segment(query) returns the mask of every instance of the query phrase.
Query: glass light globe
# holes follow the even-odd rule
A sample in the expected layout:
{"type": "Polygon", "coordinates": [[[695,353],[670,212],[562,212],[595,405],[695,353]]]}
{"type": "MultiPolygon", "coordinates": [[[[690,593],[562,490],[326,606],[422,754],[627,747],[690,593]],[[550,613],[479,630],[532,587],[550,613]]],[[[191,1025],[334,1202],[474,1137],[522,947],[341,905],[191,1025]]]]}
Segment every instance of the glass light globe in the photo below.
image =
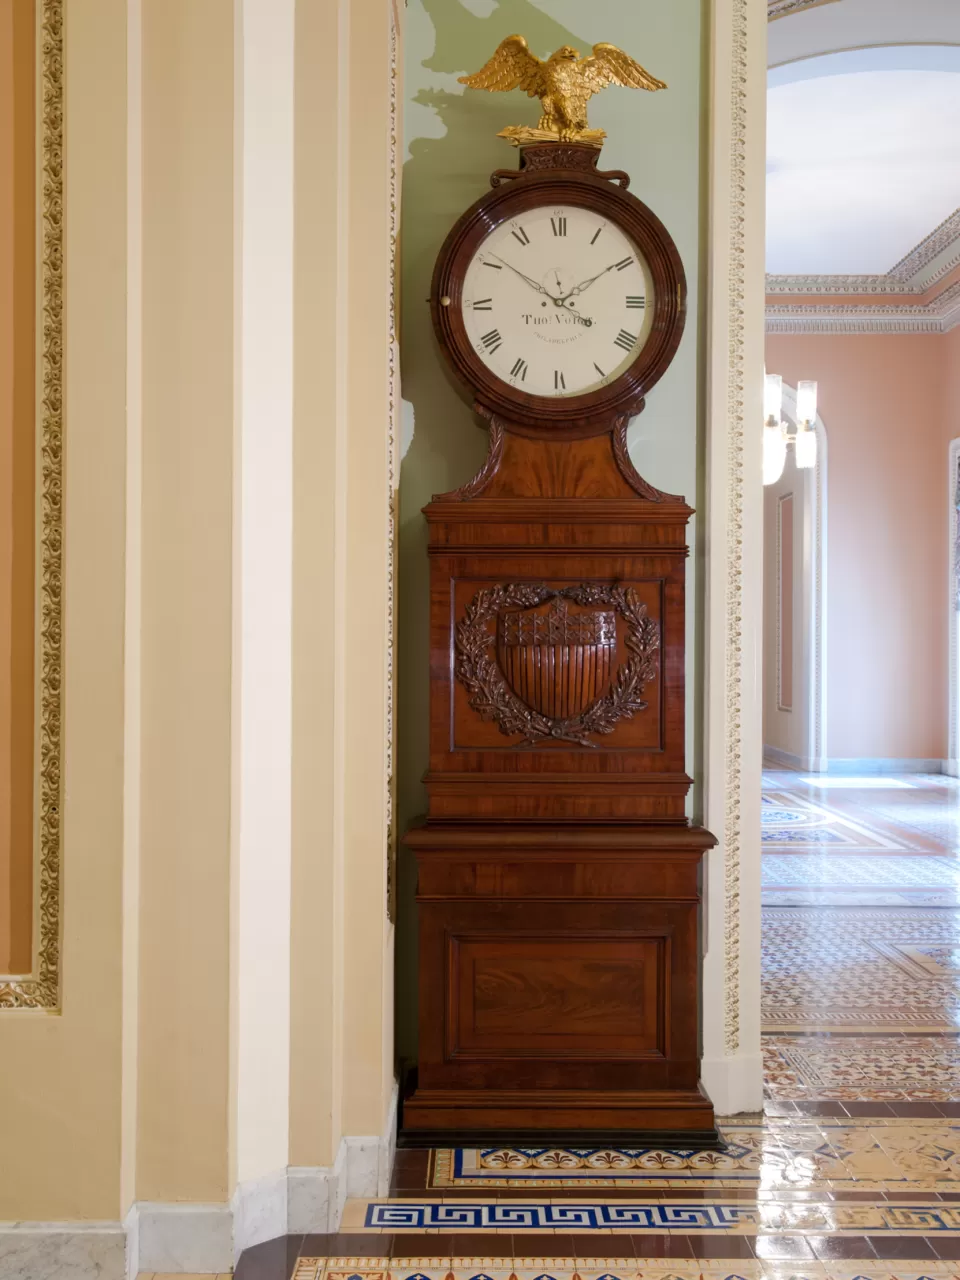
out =
{"type": "Polygon", "coordinates": [[[775,374],[764,374],[764,419],[767,424],[773,419],[779,424],[782,414],[782,376],[775,374]]]}
{"type": "Polygon", "coordinates": [[[816,381],[808,380],[800,380],[797,385],[796,416],[798,425],[816,422],[817,413],[818,385],[816,381]]]}
{"type": "Polygon", "coordinates": [[[817,439],[815,429],[811,426],[799,425],[795,439],[795,458],[797,467],[801,469],[811,469],[816,466],[817,458],[817,439]]]}
{"type": "Polygon", "coordinates": [[[778,419],[776,422],[766,424],[763,429],[763,485],[769,485],[775,483],[782,475],[784,468],[786,456],[786,442],[781,424],[778,419]]]}

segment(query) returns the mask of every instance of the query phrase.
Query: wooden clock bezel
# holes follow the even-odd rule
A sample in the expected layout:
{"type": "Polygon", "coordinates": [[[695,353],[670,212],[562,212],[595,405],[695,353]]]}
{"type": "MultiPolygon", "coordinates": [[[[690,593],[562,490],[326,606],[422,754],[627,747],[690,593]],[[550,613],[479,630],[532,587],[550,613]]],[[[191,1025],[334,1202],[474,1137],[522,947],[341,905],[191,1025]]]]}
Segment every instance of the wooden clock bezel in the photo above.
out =
{"type": "Polygon", "coordinates": [[[640,200],[604,178],[577,171],[556,170],[546,175],[519,173],[515,179],[482,196],[457,221],[442,246],[433,274],[430,302],[436,336],[456,376],[469,388],[478,404],[524,435],[576,438],[609,431],[619,418],[640,412],[645,396],[663,375],[677,352],[684,328],[686,311],[686,280],[679,252],[661,220],[640,200]],[[647,340],[634,362],[610,384],[578,395],[550,398],[523,392],[494,375],[479,358],[465,329],[461,302],[466,269],[483,242],[498,227],[530,209],[563,204],[584,208],[616,224],[637,246],[647,262],[654,284],[653,322],[647,340]]]}

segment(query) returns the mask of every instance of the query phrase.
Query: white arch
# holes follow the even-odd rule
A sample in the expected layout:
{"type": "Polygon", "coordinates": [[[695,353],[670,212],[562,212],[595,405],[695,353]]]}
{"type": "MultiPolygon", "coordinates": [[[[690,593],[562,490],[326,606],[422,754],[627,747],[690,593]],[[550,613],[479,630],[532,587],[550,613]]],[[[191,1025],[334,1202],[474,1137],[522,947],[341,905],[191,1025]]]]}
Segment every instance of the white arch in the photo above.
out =
{"type": "Polygon", "coordinates": [[[937,0],[838,0],[787,14],[768,24],[768,66],[775,67],[798,60],[824,54],[873,46],[943,45],[960,44],[960,6],[937,0]]]}

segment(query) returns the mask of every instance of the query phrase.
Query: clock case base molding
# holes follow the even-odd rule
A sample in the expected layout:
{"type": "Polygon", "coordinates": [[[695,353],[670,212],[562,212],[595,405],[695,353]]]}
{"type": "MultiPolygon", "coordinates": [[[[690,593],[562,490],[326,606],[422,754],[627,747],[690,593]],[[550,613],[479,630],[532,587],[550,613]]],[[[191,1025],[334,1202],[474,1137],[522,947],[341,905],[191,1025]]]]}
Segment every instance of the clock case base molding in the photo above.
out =
{"type": "Polygon", "coordinates": [[[441,347],[470,390],[489,431],[489,454],[477,477],[426,506],[431,574],[429,815],[403,838],[418,867],[419,1033],[417,1080],[404,1098],[400,1142],[405,1145],[480,1145],[528,1137],[542,1143],[649,1140],[681,1135],[689,1146],[717,1145],[713,1108],[699,1084],[700,893],[702,857],[716,840],[685,817],[684,606],[689,505],[643,481],[626,451],[626,423],[671,359],[682,331],[685,287],[675,246],[649,210],[624,190],[627,175],[596,173],[597,148],[557,145],[523,148],[521,172],[493,175],[494,190],[464,215],[440,253],[431,301],[441,347]],[[535,398],[477,376],[452,348],[465,232],[512,216],[505,187],[524,208],[568,198],[568,187],[608,217],[619,217],[657,269],[662,309],[651,348],[618,383],[555,403],[541,416],[535,398]]]}

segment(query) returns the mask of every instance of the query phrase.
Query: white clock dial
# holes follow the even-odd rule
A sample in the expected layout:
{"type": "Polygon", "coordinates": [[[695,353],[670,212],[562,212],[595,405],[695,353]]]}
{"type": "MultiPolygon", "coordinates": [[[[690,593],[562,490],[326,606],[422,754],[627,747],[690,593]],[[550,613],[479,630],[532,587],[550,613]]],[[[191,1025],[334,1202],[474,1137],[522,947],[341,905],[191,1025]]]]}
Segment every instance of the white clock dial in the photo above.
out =
{"type": "Polygon", "coordinates": [[[632,240],[612,221],[577,206],[544,206],[526,212],[500,226],[484,239],[465,272],[461,307],[467,335],[480,359],[499,379],[533,395],[555,397],[578,395],[609,384],[634,362],[651,332],[654,297],[650,269],[632,240]]]}

